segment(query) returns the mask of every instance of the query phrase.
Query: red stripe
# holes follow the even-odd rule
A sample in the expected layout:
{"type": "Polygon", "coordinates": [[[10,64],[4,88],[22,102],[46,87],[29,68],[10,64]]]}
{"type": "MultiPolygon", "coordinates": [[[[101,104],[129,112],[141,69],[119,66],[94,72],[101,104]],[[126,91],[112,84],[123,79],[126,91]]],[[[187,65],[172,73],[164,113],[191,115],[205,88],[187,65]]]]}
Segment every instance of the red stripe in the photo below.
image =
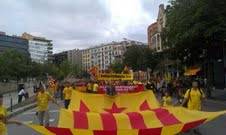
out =
{"type": "Polygon", "coordinates": [[[162,128],[154,128],[150,129],[145,129],[139,130],[138,135],[161,135],[162,128]]]}
{"type": "Polygon", "coordinates": [[[90,111],[88,107],[86,105],[81,99],[80,102],[80,106],[79,111],[82,112],[89,112],[90,111]]]}
{"type": "Polygon", "coordinates": [[[182,130],[180,131],[184,132],[188,131],[188,130],[196,127],[200,125],[205,122],[206,119],[201,119],[203,120],[200,120],[192,122],[185,124],[182,130]]]}
{"type": "Polygon", "coordinates": [[[117,131],[116,130],[106,131],[108,130],[102,131],[104,130],[100,131],[96,131],[98,130],[94,131],[93,130],[94,135],[117,135],[117,131]]]}
{"type": "Polygon", "coordinates": [[[148,103],[146,99],[140,106],[140,110],[143,111],[150,110],[149,104],[148,103]]]}
{"type": "Polygon", "coordinates": [[[87,114],[83,112],[74,112],[74,128],[81,129],[88,129],[88,121],[87,114]]]}
{"type": "Polygon", "coordinates": [[[117,128],[117,124],[114,116],[110,113],[101,113],[100,115],[102,120],[103,130],[116,130],[117,128]]]}
{"type": "Polygon", "coordinates": [[[144,122],[143,116],[139,113],[137,112],[131,112],[126,114],[128,115],[132,128],[135,129],[146,129],[147,128],[144,122]]]}
{"type": "Polygon", "coordinates": [[[70,129],[66,128],[62,128],[52,127],[46,127],[47,130],[48,128],[48,130],[56,135],[73,135],[70,129]]]}
{"type": "Polygon", "coordinates": [[[166,109],[158,108],[160,109],[151,110],[155,112],[155,114],[157,117],[161,122],[164,126],[170,125],[177,124],[181,123],[176,117],[167,110],[166,109]]]}

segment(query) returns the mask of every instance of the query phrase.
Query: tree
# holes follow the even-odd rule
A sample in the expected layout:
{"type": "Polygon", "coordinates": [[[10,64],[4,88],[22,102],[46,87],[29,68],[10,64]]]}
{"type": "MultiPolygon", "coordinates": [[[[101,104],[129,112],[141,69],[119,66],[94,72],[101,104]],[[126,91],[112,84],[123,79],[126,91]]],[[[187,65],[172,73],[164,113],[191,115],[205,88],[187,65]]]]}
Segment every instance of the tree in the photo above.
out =
{"type": "Polygon", "coordinates": [[[117,61],[114,62],[114,63],[110,65],[110,67],[113,71],[113,72],[117,73],[121,73],[123,71],[124,67],[124,66],[121,62],[117,61]]]}
{"type": "Polygon", "coordinates": [[[0,54],[0,68],[1,72],[0,72],[2,80],[3,79],[14,79],[18,80],[22,78],[24,78],[28,76],[29,66],[30,61],[29,57],[26,56],[22,54],[15,50],[7,50],[0,54]]]}
{"type": "Polygon", "coordinates": [[[167,7],[166,13],[167,19],[167,24],[165,29],[163,33],[164,44],[174,49],[173,55],[177,58],[181,59],[182,62],[188,65],[193,65],[197,63],[202,63],[207,56],[209,48],[216,44],[221,44],[225,40],[226,34],[226,2],[221,0],[171,0],[171,5],[167,7]]]}
{"type": "Polygon", "coordinates": [[[153,51],[152,51],[144,46],[130,46],[132,47],[128,48],[124,55],[124,59],[123,61],[124,65],[126,65],[130,67],[134,70],[147,70],[147,68],[151,68],[153,71],[159,60],[158,54],[157,56],[153,51]]]}

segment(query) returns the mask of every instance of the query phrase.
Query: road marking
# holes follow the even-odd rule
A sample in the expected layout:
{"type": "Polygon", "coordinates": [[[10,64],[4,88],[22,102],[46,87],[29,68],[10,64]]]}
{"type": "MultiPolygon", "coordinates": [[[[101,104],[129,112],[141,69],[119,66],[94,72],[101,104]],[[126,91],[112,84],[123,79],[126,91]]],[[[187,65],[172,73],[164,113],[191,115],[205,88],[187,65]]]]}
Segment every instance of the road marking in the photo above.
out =
{"type": "MultiPolygon", "coordinates": [[[[36,114],[36,111],[31,111],[33,112],[26,112],[21,115],[32,115],[36,114]]],[[[58,113],[60,111],[58,110],[53,110],[49,111],[49,113],[58,113]]]]}
{"type": "MultiPolygon", "coordinates": [[[[21,123],[28,124],[33,124],[33,121],[24,121],[21,123]]],[[[49,122],[54,122],[56,120],[54,119],[49,119],[49,122]]]]}
{"type": "Polygon", "coordinates": [[[49,119],[49,122],[54,122],[56,120],[54,119],[49,119]]]}
{"type": "Polygon", "coordinates": [[[32,121],[23,121],[24,124],[32,124],[34,122],[32,121]]]}

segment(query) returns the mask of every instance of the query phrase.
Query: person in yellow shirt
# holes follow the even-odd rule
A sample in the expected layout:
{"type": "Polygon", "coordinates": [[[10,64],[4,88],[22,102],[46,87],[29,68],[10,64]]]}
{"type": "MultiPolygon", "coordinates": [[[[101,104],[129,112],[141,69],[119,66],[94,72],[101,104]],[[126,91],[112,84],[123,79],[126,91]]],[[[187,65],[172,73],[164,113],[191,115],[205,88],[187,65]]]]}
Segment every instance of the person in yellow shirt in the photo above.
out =
{"type": "Polygon", "coordinates": [[[93,85],[93,93],[97,93],[98,91],[99,86],[96,81],[93,85]]]}
{"type": "Polygon", "coordinates": [[[188,108],[190,110],[196,110],[200,111],[201,109],[201,105],[202,101],[205,97],[205,95],[203,91],[199,88],[197,80],[196,82],[195,80],[192,84],[192,88],[186,91],[184,98],[184,100],[182,104],[183,106],[188,108]]]}
{"type": "Polygon", "coordinates": [[[18,121],[14,120],[8,120],[7,117],[7,110],[3,105],[3,97],[4,96],[0,95],[0,135],[6,135],[7,133],[6,123],[7,124],[15,124],[20,125],[22,124],[18,121]]]}
{"type": "Polygon", "coordinates": [[[162,99],[163,107],[167,107],[172,106],[172,98],[169,93],[169,91],[165,91],[164,94],[163,98],[162,99]]]}
{"type": "Polygon", "coordinates": [[[36,96],[37,106],[37,110],[39,122],[40,125],[49,126],[49,110],[48,112],[49,101],[51,101],[59,106],[57,103],[49,93],[50,92],[45,91],[43,87],[41,87],[40,86],[39,91],[36,96]]]}
{"type": "Polygon", "coordinates": [[[66,109],[68,109],[69,103],[70,105],[71,97],[72,93],[73,89],[74,88],[70,87],[70,83],[68,82],[67,81],[65,87],[63,91],[64,99],[64,104],[66,109]]]}
{"type": "Polygon", "coordinates": [[[87,87],[87,93],[92,93],[92,82],[90,82],[92,81],[88,82],[87,87]]]}

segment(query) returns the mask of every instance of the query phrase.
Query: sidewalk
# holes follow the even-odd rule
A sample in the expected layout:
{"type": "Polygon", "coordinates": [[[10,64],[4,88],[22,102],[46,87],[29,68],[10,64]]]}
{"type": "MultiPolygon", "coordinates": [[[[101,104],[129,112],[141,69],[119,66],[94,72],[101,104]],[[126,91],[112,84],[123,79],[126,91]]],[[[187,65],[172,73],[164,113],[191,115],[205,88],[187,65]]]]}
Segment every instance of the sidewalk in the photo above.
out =
{"type": "MultiPolygon", "coordinates": [[[[18,95],[17,91],[13,91],[15,92],[11,92],[3,95],[3,105],[7,108],[9,108],[11,104],[11,100],[12,100],[12,104],[13,106],[17,104],[18,104],[18,95]]],[[[29,94],[29,98],[30,97],[34,96],[33,89],[31,86],[30,88],[28,88],[26,89],[29,94]]],[[[23,100],[21,101],[24,101],[24,97],[23,100]]]]}

